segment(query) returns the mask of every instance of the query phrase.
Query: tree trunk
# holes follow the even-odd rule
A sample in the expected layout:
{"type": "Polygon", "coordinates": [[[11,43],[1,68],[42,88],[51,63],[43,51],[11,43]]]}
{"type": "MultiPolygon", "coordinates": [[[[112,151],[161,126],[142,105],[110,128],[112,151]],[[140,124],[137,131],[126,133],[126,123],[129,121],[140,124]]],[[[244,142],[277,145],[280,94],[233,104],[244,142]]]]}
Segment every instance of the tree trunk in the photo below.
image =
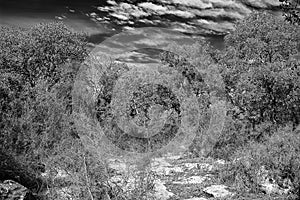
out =
{"type": "Polygon", "coordinates": [[[12,180],[22,185],[31,191],[33,195],[38,195],[46,190],[47,186],[46,182],[40,177],[31,169],[23,164],[17,161],[15,158],[8,154],[4,152],[0,149],[0,180],[4,181],[5,180],[12,180]]]}

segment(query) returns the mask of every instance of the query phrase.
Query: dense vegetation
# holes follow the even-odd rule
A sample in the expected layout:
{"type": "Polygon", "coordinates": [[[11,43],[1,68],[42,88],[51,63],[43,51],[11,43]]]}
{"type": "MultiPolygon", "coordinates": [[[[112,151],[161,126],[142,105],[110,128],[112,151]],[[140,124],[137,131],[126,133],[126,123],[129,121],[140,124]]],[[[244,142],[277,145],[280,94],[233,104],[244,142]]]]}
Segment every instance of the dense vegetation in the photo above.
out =
{"type": "Polygon", "coordinates": [[[293,24],[300,24],[300,10],[299,12],[300,1],[298,0],[279,0],[281,3],[280,8],[284,11],[284,15],[286,20],[293,24]]]}
{"type": "Polygon", "coordinates": [[[70,94],[77,67],[76,63],[82,62],[87,53],[85,36],[72,32],[64,25],[60,23],[53,23],[49,24],[41,24],[26,30],[22,29],[10,28],[3,27],[0,31],[0,106],[1,110],[0,115],[0,152],[3,152],[0,166],[1,170],[0,175],[1,179],[11,179],[19,182],[29,188],[35,193],[39,193],[45,189],[49,183],[40,177],[40,173],[45,171],[48,165],[52,166],[50,162],[52,156],[57,156],[57,150],[62,147],[60,142],[75,142],[69,140],[75,136],[72,130],[70,118],[70,94]]]}
{"type": "MultiPolygon", "coordinates": [[[[171,53],[166,53],[161,56],[163,62],[179,72],[185,80],[189,83],[188,90],[197,97],[197,102],[203,107],[203,111],[209,107],[212,95],[227,101],[228,107],[225,126],[221,134],[210,140],[210,147],[203,152],[204,145],[202,141],[206,136],[201,135],[201,130],[207,128],[207,118],[203,117],[195,140],[190,149],[195,156],[213,156],[232,161],[220,176],[226,181],[236,185],[243,191],[257,192],[256,174],[263,165],[279,183],[288,179],[292,188],[287,198],[300,199],[300,140],[299,136],[300,110],[300,62],[299,58],[300,32],[299,27],[267,13],[255,13],[236,24],[236,30],[225,37],[225,49],[221,51],[215,50],[202,40],[191,46],[181,46],[173,45],[169,47],[171,53]]],[[[23,184],[39,197],[47,186],[51,191],[39,198],[57,199],[57,188],[67,185],[71,186],[73,198],[80,199],[94,199],[91,197],[109,195],[111,199],[133,199],[141,190],[135,191],[131,194],[122,195],[105,183],[107,179],[103,163],[84,150],[74,125],[71,93],[74,81],[82,62],[86,57],[88,51],[84,35],[74,33],[61,23],[40,24],[29,29],[18,29],[2,27],[0,31],[0,121],[0,180],[12,179],[23,184]],[[55,178],[58,169],[64,169],[71,175],[71,179],[66,182],[55,178]],[[40,175],[46,170],[51,171],[46,178],[40,175]]],[[[179,101],[172,92],[159,84],[140,85],[138,81],[126,85],[137,85],[139,91],[133,92],[128,107],[121,108],[122,101],[114,104],[129,113],[126,117],[133,118],[139,113],[143,114],[141,119],[145,123],[150,120],[146,109],[151,108],[154,114],[162,109],[167,110],[171,108],[175,110],[174,119],[180,115],[179,101]],[[151,106],[151,101],[162,105],[159,107],[151,106]]],[[[111,112],[115,112],[110,106],[114,83],[122,71],[128,70],[128,66],[111,63],[103,67],[102,75],[98,80],[103,87],[98,97],[95,110],[97,119],[101,123],[111,122],[111,112]]],[[[125,90],[120,90],[120,95],[125,90]]]]}

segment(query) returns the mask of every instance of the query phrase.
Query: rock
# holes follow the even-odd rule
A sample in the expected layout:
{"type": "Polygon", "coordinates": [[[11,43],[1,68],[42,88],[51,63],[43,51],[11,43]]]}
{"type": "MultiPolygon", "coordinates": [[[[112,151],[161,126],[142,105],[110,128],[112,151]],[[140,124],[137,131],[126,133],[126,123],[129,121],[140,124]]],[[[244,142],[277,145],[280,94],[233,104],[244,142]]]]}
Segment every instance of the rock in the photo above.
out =
{"type": "Polygon", "coordinates": [[[29,191],[26,187],[23,186],[18,183],[11,180],[7,180],[2,183],[0,183],[0,199],[14,200],[15,199],[21,200],[25,199],[25,197],[29,191]]]}
{"type": "Polygon", "coordinates": [[[158,174],[165,174],[167,168],[171,168],[172,166],[169,162],[168,163],[164,157],[160,158],[157,158],[153,159],[153,160],[151,164],[151,171],[156,172],[158,174]]]}
{"type": "Polygon", "coordinates": [[[223,185],[214,185],[210,186],[204,189],[203,191],[208,194],[211,195],[216,198],[221,198],[228,197],[233,195],[233,193],[227,190],[227,186],[223,185]]]}
{"type": "Polygon", "coordinates": [[[212,171],[214,168],[215,167],[210,164],[206,163],[185,163],[184,166],[189,170],[196,168],[199,169],[208,171],[212,171]]]}
{"type": "Polygon", "coordinates": [[[188,199],[183,199],[186,200],[208,200],[206,198],[200,197],[195,197],[188,199]]]}
{"type": "Polygon", "coordinates": [[[166,158],[170,160],[178,160],[182,158],[183,154],[182,153],[178,155],[168,154],[166,154],[166,158]]]}
{"type": "Polygon", "coordinates": [[[266,169],[265,166],[262,166],[257,174],[257,179],[261,190],[267,194],[271,195],[272,194],[281,194],[279,195],[287,194],[291,189],[291,181],[288,179],[284,179],[282,182],[284,183],[280,184],[284,187],[280,187],[278,183],[268,174],[270,174],[269,170],[266,169]]]}
{"type": "Polygon", "coordinates": [[[128,172],[128,168],[126,164],[126,163],[121,160],[117,159],[108,159],[108,168],[114,171],[115,174],[126,174],[128,172]]]}
{"type": "Polygon", "coordinates": [[[166,200],[173,196],[174,194],[168,191],[166,187],[163,182],[159,180],[155,180],[154,183],[154,189],[155,191],[154,196],[156,200],[166,200]]]}
{"type": "Polygon", "coordinates": [[[165,175],[170,175],[172,173],[180,173],[185,171],[180,167],[176,166],[174,167],[169,167],[165,169],[165,175]]]}
{"type": "Polygon", "coordinates": [[[176,181],[172,183],[174,184],[200,184],[204,182],[204,181],[208,179],[208,176],[192,176],[182,181],[176,181]]]}
{"type": "Polygon", "coordinates": [[[163,175],[169,175],[174,172],[180,173],[178,172],[184,172],[183,168],[179,166],[174,166],[170,164],[167,160],[174,160],[179,159],[179,156],[166,156],[168,157],[164,157],[153,159],[153,162],[151,164],[151,171],[152,171],[158,174],[163,175]]]}
{"type": "Polygon", "coordinates": [[[273,183],[269,182],[271,181],[267,181],[263,183],[259,186],[261,186],[261,190],[267,194],[269,195],[273,194],[277,194],[281,195],[286,194],[289,192],[289,188],[286,189],[280,188],[277,184],[273,183]]]}

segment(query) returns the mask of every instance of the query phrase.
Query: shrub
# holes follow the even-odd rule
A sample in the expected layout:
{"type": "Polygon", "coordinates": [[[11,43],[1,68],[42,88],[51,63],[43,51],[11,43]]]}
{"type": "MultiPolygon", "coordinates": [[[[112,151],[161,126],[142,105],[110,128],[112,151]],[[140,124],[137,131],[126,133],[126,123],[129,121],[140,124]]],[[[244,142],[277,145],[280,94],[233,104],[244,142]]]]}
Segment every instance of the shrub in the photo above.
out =
{"type": "Polygon", "coordinates": [[[299,198],[300,186],[300,156],[299,152],[300,148],[300,139],[299,130],[293,131],[291,127],[287,127],[280,129],[266,140],[266,141],[262,143],[252,142],[240,148],[231,157],[232,163],[222,172],[221,176],[224,181],[234,183],[242,189],[256,191],[259,189],[259,179],[263,178],[259,173],[263,167],[267,170],[269,178],[272,178],[280,187],[286,187],[284,182],[289,181],[291,182],[290,198],[299,198]]]}
{"type": "Polygon", "coordinates": [[[281,3],[280,7],[284,12],[284,14],[283,14],[286,20],[291,23],[294,24],[300,25],[300,14],[298,9],[300,5],[300,1],[298,0],[279,0],[281,3]]]}

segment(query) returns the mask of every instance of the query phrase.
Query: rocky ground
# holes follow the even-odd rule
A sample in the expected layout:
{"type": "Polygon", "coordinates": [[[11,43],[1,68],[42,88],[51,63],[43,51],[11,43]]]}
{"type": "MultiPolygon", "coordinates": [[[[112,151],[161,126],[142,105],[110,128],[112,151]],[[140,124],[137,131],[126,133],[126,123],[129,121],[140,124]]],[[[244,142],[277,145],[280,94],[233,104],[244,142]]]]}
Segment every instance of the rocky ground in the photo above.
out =
{"type": "MultiPolygon", "coordinates": [[[[289,191],[288,189],[284,190],[273,183],[271,183],[266,175],[262,175],[263,169],[259,175],[262,181],[259,183],[261,187],[261,194],[255,194],[255,197],[248,197],[254,194],[244,194],[232,185],[223,185],[219,177],[220,172],[229,163],[223,160],[219,160],[210,158],[189,158],[188,154],[176,155],[178,156],[166,155],[158,158],[152,159],[150,166],[147,170],[147,174],[152,174],[154,178],[152,183],[153,185],[152,191],[150,196],[157,200],[197,200],[230,199],[264,199],[273,195],[283,194],[289,191]],[[263,193],[267,194],[266,197],[263,193]]],[[[133,189],[136,182],[135,174],[139,173],[137,166],[126,166],[125,162],[119,159],[109,159],[109,168],[113,169],[110,181],[115,184],[118,184],[122,187],[128,190],[133,189]]]]}
{"type": "MultiPolygon", "coordinates": [[[[202,200],[214,197],[218,198],[234,196],[234,190],[224,185],[221,185],[216,175],[221,166],[225,164],[225,161],[221,160],[198,158],[191,159],[184,156],[164,156],[152,160],[149,171],[146,173],[151,173],[155,177],[153,181],[153,194],[156,200],[184,200],[182,199],[191,200],[202,200]]],[[[134,174],[139,172],[137,171],[134,165],[128,170],[122,161],[117,159],[111,159],[109,162],[109,167],[114,170],[114,174],[111,179],[112,182],[119,184],[130,189],[134,184],[134,174]],[[127,177],[129,181],[124,185],[124,177],[127,177]],[[130,176],[124,176],[124,174],[130,174],[130,176]]]]}
{"type": "MultiPolygon", "coordinates": [[[[120,188],[125,192],[142,189],[146,190],[148,196],[147,199],[156,200],[206,200],[229,199],[267,199],[273,196],[275,197],[270,199],[278,199],[278,194],[282,194],[287,193],[289,189],[285,189],[280,188],[274,183],[269,182],[267,176],[262,175],[262,173],[258,174],[263,181],[260,183],[262,194],[245,194],[238,190],[235,185],[223,185],[219,178],[220,171],[229,163],[227,161],[208,158],[192,158],[187,153],[179,155],[165,155],[160,157],[152,158],[150,162],[144,165],[138,164],[128,164],[124,158],[111,158],[107,160],[107,169],[109,176],[108,182],[111,186],[120,188]]],[[[27,189],[21,185],[15,182],[7,180],[0,184],[0,199],[16,199],[21,200],[26,199],[26,194],[29,194],[27,189]]],[[[69,187],[62,187],[58,193],[60,194],[59,199],[70,199],[71,195],[69,187]]],[[[63,170],[59,170],[57,175],[61,180],[68,179],[68,175],[63,170]]]]}

